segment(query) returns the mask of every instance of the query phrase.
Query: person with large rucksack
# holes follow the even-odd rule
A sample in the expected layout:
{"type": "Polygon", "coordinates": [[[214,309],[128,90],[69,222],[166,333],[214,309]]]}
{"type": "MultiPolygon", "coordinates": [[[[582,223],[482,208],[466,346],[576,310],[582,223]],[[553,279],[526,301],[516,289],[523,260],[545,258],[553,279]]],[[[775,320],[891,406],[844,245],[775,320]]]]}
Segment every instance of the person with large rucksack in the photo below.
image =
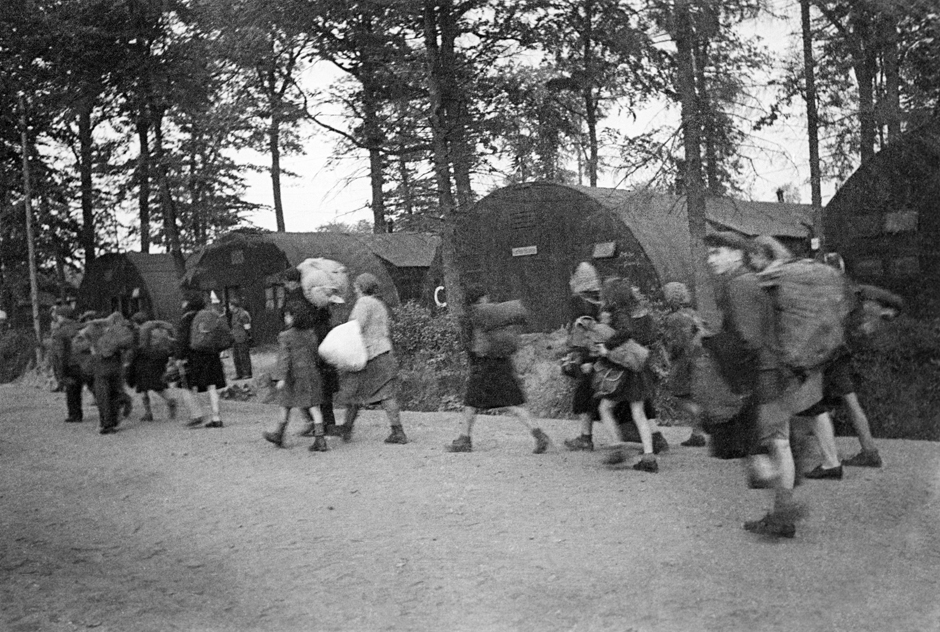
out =
{"type": "Polygon", "coordinates": [[[476,414],[482,410],[505,408],[528,430],[535,440],[534,454],[546,453],[551,444],[549,437],[539,426],[526,407],[523,389],[512,362],[512,356],[518,348],[519,336],[518,328],[527,315],[525,309],[519,301],[491,303],[487,292],[483,287],[475,285],[468,288],[465,293],[471,329],[471,348],[469,352],[470,369],[464,397],[464,409],[458,437],[444,448],[449,452],[458,453],[472,452],[472,430],[476,414]]]}
{"type": "Polygon", "coordinates": [[[219,391],[227,385],[220,354],[224,350],[231,347],[233,340],[224,316],[206,303],[202,295],[194,293],[183,302],[183,315],[177,328],[176,359],[180,377],[180,385],[190,416],[187,427],[222,428],[219,391]],[[197,394],[208,392],[210,408],[210,419],[204,413],[197,394]]]}
{"type": "Polygon", "coordinates": [[[84,329],[90,343],[92,363],[93,389],[99,413],[100,424],[99,433],[105,435],[115,433],[121,417],[129,416],[131,409],[131,399],[124,388],[125,360],[134,343],[134,335],[130,324],[120,312],[115,312],[102,320],[89,322],[84,329]]]}
{"type": "Polygon", "coordinates": [[[127,384],[140,393],[144,412],[140,421],[154,421],[151,401],[149,393],[154,392],[164,400],[167,408],[168,417],[171,421],[176,418],[177,400],[169,395],[164,376],[167,364],[175,350],[176,344],[174,327],[169,322],[150,319],[145,312],[136,312],[130,320],[135,324],[135,343],[127,374],[127,384]]]}
{"type": "Polygon", "coordinates": [[[799,368],[787,365],[778,347],[777,307],[771,290],[761,285],[761,278],[746,266],[746,254],[757,250],[749,239],[734,232],[718,232],[706,236],[704,242],[708,252],[707,263],[714,276],[716,304],[722,316],[721,327],[702,344],[716,356],[735,391],[753,400],[754,410],[753,426],[757,441],[768,453],[751,456],[750,480],[773,490],[772,509],[761,519],[745,522],[744,529],[757,534],[793,538],[801,509],[794,499],[795,468],[790,442],[790,418],[822,400],[822,371],[815,367],[799,368]]]}
{"type": "MultiPolygon", "coordinates": [[[[778,354],[784,361],[800,370],[821,369],[823,373],[823,393],[831,376],[829,372],[835,359],[844,347],[845,333],[845,321],[849,311],[849,287],[843,273],[814,260],[794,258],[785,246],[771,236],[759,236],[752,239],[753,250],[747,254],[748,264],[757,272],[762,284],[771,294],[776,312],[775,321],[778,354]]],[[[835,440],[834,426],[828,406],[822,400],[797,415],[802,419],[811,419],[810,429],[820,448],[822,462],[811,470],[804,472],[803,460],[806,451],[798,450],[794,453],[797,478],[842,480],[843,473],[835,440]]]]}

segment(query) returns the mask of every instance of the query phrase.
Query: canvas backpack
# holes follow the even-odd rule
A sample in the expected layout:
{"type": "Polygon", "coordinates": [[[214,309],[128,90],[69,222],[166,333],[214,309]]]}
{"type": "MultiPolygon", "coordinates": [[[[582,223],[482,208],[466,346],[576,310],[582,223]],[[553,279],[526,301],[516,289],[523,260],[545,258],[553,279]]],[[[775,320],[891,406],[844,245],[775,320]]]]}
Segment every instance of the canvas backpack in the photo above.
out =
{"type": "Polygon", "coordinates": [[[119,313],[115,312],[105,320],[104,328],[100,336],[94,344],[94,351],[101,357],[110,357],[124,350],[131,349],[134,344],[134,334],[127,320],[119,313]]]}
{"type": "Polygon", "coordinates": [[[170,323],[164,321],[152,320],[142,324],[140,330],[139,349],[143,352],[153,357],[168,357],[173,354],[176,342],[173,327],[170,323]]]}
{"type": "Polygon", "coordinates": [[[853,306],[852,292],[844,273],[828,265],[808,259],[802,259],[771,267],[757,274],[760,285],[770,292],[774,302],[777,352],[782,362],[793,369],[808,370],[824,364],[845,342],[846,321],[853,306]]]}
{"type": "Polygon", "coordinates": [[[475,305],[473,311],[474,335],[473,348],[475,355],[497,358],[509,357],[518,349],[523,324],[527,317],[527,311],[521,301],[516,300],[499,303],[490,303],[475,305]]]}
{"type": "Polygon", "coordinates": [[[209,308],[198,311],[191,324],[190,341],[190,347],[197,351],[220,352],[232,347],[234,342],[231,330],[224,317],[214,310],[209,308]]]}

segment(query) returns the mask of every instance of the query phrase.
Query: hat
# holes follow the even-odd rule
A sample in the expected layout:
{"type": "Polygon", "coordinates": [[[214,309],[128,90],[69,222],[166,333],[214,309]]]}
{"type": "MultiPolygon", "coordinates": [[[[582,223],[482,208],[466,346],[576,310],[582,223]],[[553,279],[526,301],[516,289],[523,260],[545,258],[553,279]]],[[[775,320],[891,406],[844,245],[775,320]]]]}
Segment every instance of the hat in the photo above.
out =
{"type": "Polygon", "coordinates": [[[294,267],[290,267],[282,273],[284,281],[299,282],[301,281],[301,274],[299,270],[294,267]]]}
{"type": "Polygon", "coordinates": [[[683,283],[674,281],[668,283],[663,286],[663,290],[665,301],[672,306],[679,306],[691,304],[691,296],[688,287],[683,283]]]}
{"type": "Polygon", "coordinates": [[[355,285],[359,287],[363,294],[370,295],[374,295],[379,290],[379,282],[376,276],[367,272],[356,277],[355,281],[355,285]]]}
{"type": "Polygon", "coordinates": [[[746,252],[753,252],[755,247],[751,240],[741,234],[731,231],[718,231],[720,232],[711,233],[705,236],[704,243],[707,247],[725,247],[746,252]]]}
{"type": "Polygon", "coordinates": [[[131,320],[136,324],[140,325],[148,321],[149,319],[148,315],[142,311],[138,311],[131,316],[131,320]]]}
{"type": "Polygon", "coordinates": [[[55,315],[65,318],[72,318],[74,314],[74,310],[71,306],[65,305],[58,305],[54,311],[55,315]]]}
{"type": "Polygon", "coordinates": [[[569,280],[569,284],[572,294],[577,294],[589,292],[598,292],[601,288],[599,276],[595,268],[589,262],[580,262],[569,280]]]}

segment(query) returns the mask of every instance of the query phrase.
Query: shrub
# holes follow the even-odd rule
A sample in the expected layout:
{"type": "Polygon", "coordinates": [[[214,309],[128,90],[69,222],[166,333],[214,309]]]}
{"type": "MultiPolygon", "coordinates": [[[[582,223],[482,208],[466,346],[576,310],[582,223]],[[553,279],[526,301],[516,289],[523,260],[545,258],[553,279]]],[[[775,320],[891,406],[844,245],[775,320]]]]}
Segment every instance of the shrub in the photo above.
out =
{"type": "Polygon", "coordinates": [[[456,410],[461,409],[463,388],[466,377],[466,358],[461,344],[459,327],[456,320],[450,314],[435,314],[429,309],[412,301],[393,309],[392,338],[395,352],[400,364],[400,403],[403,409],[418,411],[433,411],[456,410]]]}
{"type": "Polygon", "coordinates": [[[10,329],[0,332],[0,383],[6,383],[15,380],[23,375],[34,361],[35,355],[35,339],[32,331],[23,329],[10,329]]]}
{"type": "MultiPolygon", "coordinates": [[[[856,346],[854,357],[857,393],[869,419],[873,435],[882,438],[901,438],[925,440],[940,440],[940,366],[940,319],[919,320],[902,316],[856,346]]],[[[844,412],[840,409],[836,416],[840,432],[854,434],[844,412]]]]}

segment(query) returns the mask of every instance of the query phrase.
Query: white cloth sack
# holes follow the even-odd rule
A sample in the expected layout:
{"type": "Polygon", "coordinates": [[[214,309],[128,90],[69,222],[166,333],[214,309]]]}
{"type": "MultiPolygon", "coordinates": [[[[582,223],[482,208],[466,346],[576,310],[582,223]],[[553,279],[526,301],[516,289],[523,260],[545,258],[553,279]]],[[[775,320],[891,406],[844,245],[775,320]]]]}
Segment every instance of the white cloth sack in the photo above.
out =
{"type": "Polygon", "coordinates": [[[339,370],[349,372],[358,372],[365,368],[368,358],[368,354],[363,338],[360,325],[357,320],[352,320],[335,327],[327,334],[319,347],[319,354],[326,362],[334,366],[339,370]]]}

